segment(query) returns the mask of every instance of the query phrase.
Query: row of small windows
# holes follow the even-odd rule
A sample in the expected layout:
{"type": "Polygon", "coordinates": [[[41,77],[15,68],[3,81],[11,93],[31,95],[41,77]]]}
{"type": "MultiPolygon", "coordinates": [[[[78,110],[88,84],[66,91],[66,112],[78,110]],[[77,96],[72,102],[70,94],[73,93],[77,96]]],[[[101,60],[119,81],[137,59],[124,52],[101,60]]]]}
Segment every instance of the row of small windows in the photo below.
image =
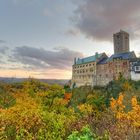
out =
{"type": "Polygon", "coordinates": [[[96,78],[99,77],[97,78],[106,77],[107,79],[108,75],[108,74],[105,75],[101,75],[101,74],[97,76],[93,75],[83,75],[77,76],[73,76],[74,79],[85,79],[96,78]]]}
{"type": "Polygon", "coordinates": [[[81,76],[75,76],[72,78],[77,79],[87,79],[94,78],[94,76],[92,75],[83,76],[85,75],[81,76]]]}
{"type": "Polygon", "coordinates": [[[102,77],[108,77],[108,74],[102,75],[100,73],[99,77],[101,78],[102,77]]]}
{"type": "Polygon", "coordinates": [[[81,73],[90,72],[94,72],[94,70],[95,69],[91,68],[88,70],[89,69],[83,70],[85,69],[81,70],[75,70],[72,72],[77,73],[81,73]]]}
{"type": "Polygon", "coordinates": [[[93,64],[87,64],[83,65],[79,65],[74,67],[75,69],[78,68],[86,67],[94,65],[93,66],[95,65],[93,64]]]}

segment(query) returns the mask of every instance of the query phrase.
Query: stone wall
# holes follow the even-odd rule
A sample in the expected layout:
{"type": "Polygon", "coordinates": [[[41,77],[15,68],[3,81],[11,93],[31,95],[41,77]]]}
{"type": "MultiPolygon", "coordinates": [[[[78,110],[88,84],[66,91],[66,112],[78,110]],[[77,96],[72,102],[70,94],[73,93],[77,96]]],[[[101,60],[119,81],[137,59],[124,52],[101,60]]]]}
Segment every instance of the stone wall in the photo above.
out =
{"type": "Polygon", "coordinates": [[[73,84],[75,82],[77,86],[86,85],[93,85],[93,80],[96,74],[96,62],[89,62],[91,63],[87,63],[78,65],[73,65],[72,76],[72,80],[73,84]]]}

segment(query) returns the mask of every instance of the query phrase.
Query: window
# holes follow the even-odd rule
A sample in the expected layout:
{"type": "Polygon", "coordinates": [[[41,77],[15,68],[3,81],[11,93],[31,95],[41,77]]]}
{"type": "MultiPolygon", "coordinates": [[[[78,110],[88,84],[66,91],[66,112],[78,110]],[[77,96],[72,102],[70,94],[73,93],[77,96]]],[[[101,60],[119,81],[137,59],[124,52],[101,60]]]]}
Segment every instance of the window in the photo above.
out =
{"type": "Polygon", "coordinates": [[[117,38],[120,38],[119,34],[118,36],[117,34],[117,38]]]}
{"type": "Polygon", "coordinates": [[[140,71],[140,66],[135,66],[135,71],[140,71]]]}
{"type": "Polygon", "coordinates": [[[90,72],[93,72],[93,68],[90,68],[90,72]]]}
{"type": "Polygon", "coordinates": [[[123,62],[123,65],[127,65],[127,62],[123,62]]]}

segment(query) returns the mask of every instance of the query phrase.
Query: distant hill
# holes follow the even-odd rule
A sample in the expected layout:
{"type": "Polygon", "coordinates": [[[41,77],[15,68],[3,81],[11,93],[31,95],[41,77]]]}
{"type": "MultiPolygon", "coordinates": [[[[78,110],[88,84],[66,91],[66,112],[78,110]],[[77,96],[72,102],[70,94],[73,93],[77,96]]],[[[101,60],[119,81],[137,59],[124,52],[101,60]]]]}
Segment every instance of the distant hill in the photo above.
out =
{"type": "MultiPolygon", "coordinates": [[[[42,82],[44,82],[50,84],[58,84],[63,85],[69,81],[71,79],[36,79],[42,82]]],[[[27,80],[30,78],[10,78],[4,77],[0,77],[0,81],[2,82],[11,83],[22,82],[27,80]]]]}

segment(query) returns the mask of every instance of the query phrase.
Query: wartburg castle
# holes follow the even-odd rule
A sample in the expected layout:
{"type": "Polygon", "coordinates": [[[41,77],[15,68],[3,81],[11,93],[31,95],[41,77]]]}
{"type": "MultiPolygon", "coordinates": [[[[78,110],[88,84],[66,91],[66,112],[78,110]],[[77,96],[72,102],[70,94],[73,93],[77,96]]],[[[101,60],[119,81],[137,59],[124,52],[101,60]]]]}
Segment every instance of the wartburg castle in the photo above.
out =
{"type": "Polygon", "coordinates": [[[129,35],[127,32],[120,30],[120,32],[116,33],[113,35],[114,47],[114,54],[109,57],[105,54],[107,53],[96,53],[92,56],[91,56],[84,58],[76,58],[74,59],[74,63],[72,67],[72,83],[75,83],[77,87],[78,86],[88,85],[95,86],[103,86],[107,84],[111,81],[118,78],[121,75],[119,74],[123,75],[124,78],[129,79],[136,80],[140,80],[140,58],[137,58],[134,51],[130,52],[129,45],[129,35]]]}

